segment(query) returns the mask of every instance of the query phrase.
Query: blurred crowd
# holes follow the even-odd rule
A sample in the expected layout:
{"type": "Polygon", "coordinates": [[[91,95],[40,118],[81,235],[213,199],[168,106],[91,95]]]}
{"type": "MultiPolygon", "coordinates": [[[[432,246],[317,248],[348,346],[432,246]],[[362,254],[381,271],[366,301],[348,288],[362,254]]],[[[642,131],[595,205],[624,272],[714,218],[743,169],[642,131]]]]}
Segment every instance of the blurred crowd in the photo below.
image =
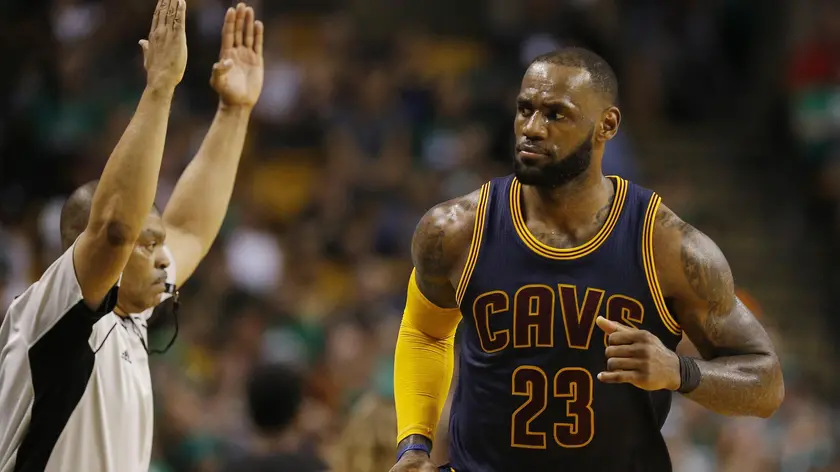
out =
{"type": "Polygon", "coordinates": [[[833,308],[832,318],[840,321],[840,289],[840,266],[836,264],[840,257],[840,6],[827,2],[815,10],[816,21],[796,47],[790,63],[788,78],[792,131],[796,149],[810,189],[811,216],[814,234],[820,237],[830,249],[830,255],[826,260],[826,286],[830,298],[829,306],[833,308]]]}
{"type": "MultiPolygon", "coordinates": [[[[386,472],[394,460],[393,353],[410,268],[409,242],[417,220],[433,204],[472,191],[490,178],[510,173],[513,101],[523,69],[532,57],[562,45],[579,44],[593,48],[614,65],[621,81],[625,126],[608,148],[605,170],[656,187],[646,156],[635,152],[634,132],[661,121],[688,129],[713,122],[727,106],[751,88],[749,69],[763,12],[737,1],[441,0],[252,1],[266,25],[266,83],[254,115],[233,201],[218,241],[191,281],[182,289],[177,342],[170,352],[152,360],[157,412],[153,472],[218,472],[248,469],[248,456],[277,453],[277,470],[318,470],[328,463],[335,472],[386,472]]],[[[60,252],[58,217],[64,196],[76,186],[96,177],[131,115],[144,81],[137,41],[147,33],[153,0],[35,0],[0,3],[0,36],[8,46],[0,88],[0,306],[5,308],[60,252]]],[[[798,472],[839,470],[835,404],[817,399],[806,383],[789,378],[788,400],[771,422],[721,418],[677,397],[665,430],[678,472],[798,472]]],[[[810,179],[813,230],[838,261],[840,246],[840,9],[828,1],[817,25],[802,44],[793,44],[789,88],[792,130],[804,179],[810,179]]],[[[189,66],[173,107],[158,198],[161,207],[203,138],[217,103],[207,81],[219,47],[219,30],[227,2],[219,0],[188,0],[189,66]]],[[[840,267],[826,259],[826,297],[839,297],[840,267]]],[[[151,343],[165,345],[175,330],[171,323],[159,327],[151,343]]],[[[445,461],[445,443],[435,452],[445,461]]]]}

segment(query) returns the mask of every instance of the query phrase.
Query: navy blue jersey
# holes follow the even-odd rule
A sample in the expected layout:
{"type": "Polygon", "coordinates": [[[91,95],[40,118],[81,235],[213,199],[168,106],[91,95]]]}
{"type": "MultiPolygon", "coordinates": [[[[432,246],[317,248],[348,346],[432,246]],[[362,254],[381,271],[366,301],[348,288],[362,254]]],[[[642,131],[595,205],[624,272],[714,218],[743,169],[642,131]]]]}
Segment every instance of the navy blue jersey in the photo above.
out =
{"type": "Polygon", "coordinates": [[[654,272],[652,242],[654,219],[661,200],[655,193],[617,177],[610,177],[615,186],[614,203],[602,229],[588,242],[576,248],[556,249],[539,242],[526,226],[521,205],[522,185],[512,176],[492,180],[482,188],[472,243],[457,295],[463,318],[461,325],[459,379],[454,397],[450,423],[450,456],[452,469],[462,472],[552,472],[559,471],[652,472],[671,471],[670,458],[660,431],[670,408],[671,391],[647,392],[630,385],[604,384],[597,380],[597,373],[606,370],[606,335],[594,324],[597,315],[655,333],[668,348],[674,349],[681,338],[681,330],[668,311],[654,272]]]}

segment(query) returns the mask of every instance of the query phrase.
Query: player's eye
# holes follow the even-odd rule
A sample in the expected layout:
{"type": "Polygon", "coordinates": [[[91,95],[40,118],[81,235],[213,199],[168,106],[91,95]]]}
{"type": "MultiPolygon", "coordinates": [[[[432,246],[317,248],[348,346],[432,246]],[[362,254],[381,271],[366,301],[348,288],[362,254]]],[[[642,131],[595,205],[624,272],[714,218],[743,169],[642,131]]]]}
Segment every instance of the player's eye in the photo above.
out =
{"type": "Polygon", "coordinates": [[[565,115],[559,112],[552,112],[548,114],[549,119],[552,121],[558,121],[564,119],[565,119],[565,115]]]}
{"type": "Polygon", "coordinates": [[[529,115],[533,114],[533,110],[530,107],[523,105],[519,105],[518,107],[518,111],[521,116],[526,117],[531,116],[529,115]]]}
{"type": "Polygon", "coordinates": [[[157,242],[153,241],[147,244],[147,248],[149,251],[153,251],[157,246],[157,242]]]}

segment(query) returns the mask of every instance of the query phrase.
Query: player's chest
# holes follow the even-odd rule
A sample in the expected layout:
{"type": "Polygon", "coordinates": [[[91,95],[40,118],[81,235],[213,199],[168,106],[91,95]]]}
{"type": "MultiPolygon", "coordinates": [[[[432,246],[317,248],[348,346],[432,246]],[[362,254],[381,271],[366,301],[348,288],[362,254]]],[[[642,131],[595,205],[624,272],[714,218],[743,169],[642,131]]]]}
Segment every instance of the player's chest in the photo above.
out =
{"type": "Polygon", "coordinates": [[[644,328],[648,317],[655,316],[656,312],[648,291],[635,281],[623,281],[612,276],[600,277],[596,274],[573,274],[559,270],[552,272],[505,272],[502,268],[495,276],[484,275],[471,283],[470,292],[461,303],[462,314],[469,323],[465,330],[482,352],[488,354],[507,352],[514,349],[535,348],[563,348],[575,351],[587,351],[592,347],[602,352],[604,345],[604,333],[597,328],[595,321],[598,315],[632,327],[644,328]]]}

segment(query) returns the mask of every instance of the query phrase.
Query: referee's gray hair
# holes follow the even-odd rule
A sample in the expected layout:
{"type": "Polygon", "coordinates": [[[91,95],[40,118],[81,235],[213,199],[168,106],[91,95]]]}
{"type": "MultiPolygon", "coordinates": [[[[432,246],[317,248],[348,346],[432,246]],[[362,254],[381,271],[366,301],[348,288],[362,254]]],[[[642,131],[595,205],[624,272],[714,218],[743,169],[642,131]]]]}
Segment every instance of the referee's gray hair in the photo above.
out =
{"type": "MultiPolygon", "coordinates": [[[[60,219],[60,229],[62,246],[64,250],[68,249],[84,231],[86,229],[90,215],[93,197],[99,180],[94,180],[84,184],[76,189],[67,199],[62,208],[60,219]]],[[[155,205],[154,210],[160,213],[155,205]]]]}

